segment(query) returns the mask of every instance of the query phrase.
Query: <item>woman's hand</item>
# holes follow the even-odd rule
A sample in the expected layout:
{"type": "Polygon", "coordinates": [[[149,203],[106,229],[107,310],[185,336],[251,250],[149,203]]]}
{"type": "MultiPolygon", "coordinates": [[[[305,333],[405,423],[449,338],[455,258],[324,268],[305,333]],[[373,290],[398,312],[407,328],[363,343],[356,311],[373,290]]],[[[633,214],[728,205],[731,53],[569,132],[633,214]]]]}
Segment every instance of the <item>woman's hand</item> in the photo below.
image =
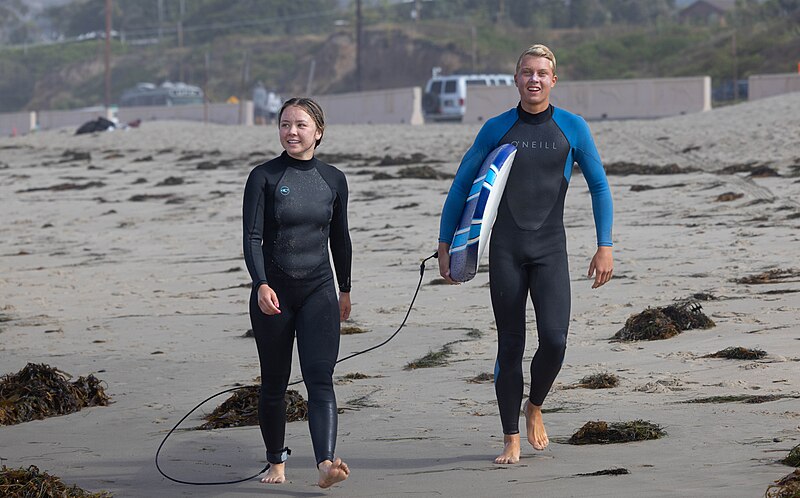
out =
{"type": "Polygon", "coordinates": [[[351,309],[351,301],[349,292],[339,292],[339,299],[340,321],[344,321],[348,319],[350,315],[351,309]]]}
{"type": "Polygon", "coordinates": [[[612,247],[600,246],[597,250],[591,261],[588,272],[588,277],[591,278],[594,276],[594,281],[592,288],[597,288],[605,284],[611,279],[613,271],[613,262],[612,247]]]}
{"type": "Polygon", "coordinates": [[[274,315],[282,313],[279,308],[279,300],[274,290],[266,284],[262,284],[258,289],[258,305],[262,312],[267,315],[274,315]]]}

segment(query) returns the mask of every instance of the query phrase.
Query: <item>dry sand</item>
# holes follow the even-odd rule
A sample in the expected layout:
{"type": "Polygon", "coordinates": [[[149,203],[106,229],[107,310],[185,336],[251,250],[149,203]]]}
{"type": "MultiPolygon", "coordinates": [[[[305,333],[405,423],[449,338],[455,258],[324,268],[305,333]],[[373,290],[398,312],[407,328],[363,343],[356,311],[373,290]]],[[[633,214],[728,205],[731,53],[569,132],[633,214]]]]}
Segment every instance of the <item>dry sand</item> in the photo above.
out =
{"type": "MultiPolygon", "coordinates": [[[[0,139],[0,312],[11,320],[0,324],[0,374],[16,372],[28,362],[46,363],[77,376],[93,373],[105,381],[114,404],[65,416],[0,428],[0,460],[9,467],[33,465],[90,490],[108,490],[119,496],[245,496],[257,493],[282,496],[757,496],[792,469],[775,462],[800,441],[800,400],[793,397],[761,404],[682,404],[685,400],[718,395],[800,393],[800,279],[765,285],[736,284],[733,279],[775,268],[800,268],[800,93],[692,115],[652,121],[599,122],[590,124],[606,164],[628,162],[648,167],[672,164],[701,170],[687,174],[610,176],[615,204],[616,278],[594,292],[585,274],[595,243],[588,191],[581,175],[574,175],[565,214],[572,272],[573,313],[566,361],[545,408],[559,409],[545,418],[553,444],[542,453],[525,446],[519,465],[492,464],[503,443],[492,384],[467,383],[468,378],[493,370],[496,339],[485,272],[458,288],[431,284],[438,275],[431,262],[408,326],[386,347],[338,365],[336,376],[359,371],[374,377],[336,385],[341,414],[337,451],[354,470],[348,481],[325,493],[312,486],[316,475],[306,423],[289,423],[286,442],[292,449],[287,484],[272,487],[253,481],[230,486],[194,487],[172,483],[157,474],[152,457],[165,432],[198,401],[219,390],[255,381],[259,366],[253,340],[241,337],[249,327],[247,275],[242,261],[240,215],[243,183],[252,166],[280,151],[276,130],[169,122],[145,124],[139,129],[79,137],[66,130],[0,139]],[[702,292],[718,297],[701,304],[718,325],[711,330],[693,330],[663,341],[622,344],[607,341],[631,314],[702,292]],[[563,442],[588,420],[625,421],[645,419],[663,426],[669,435],[661,440],[605,446],[571,446],[563,442]],[[608,390],[563,389],[586,375],[605,371],[619,375],[621,386],[608,390]],[[730,346],[761,348],[769,355],[759,362],[701,358],[730,346]],[[405,371],[408,362],[451,343],[453,353],[447,366],[405,371]],[[720,171],[736,165],[773,167],[781,176],[762,178],[720,171]],[[616,467],[628,468],[630,475],[593,477],[575,476],[616,467]],[[90,185],[83,189],[26,191],[61,184],[90,185]],[[92,159],[68,160],[67,151],[89,152],[92,159]],[[729,191],[743,196],[727,203],[715,200],[729,191]],[[655,189],[631,192],[633,185],[650,185],[655,189]]],[[[450,180],[375,180],[364,171],[395,173],[403,166],[378,166],[380,158],[424,154],[420,162],[451,174],[478,128],[468,125],[331,126],[318,153],[346,172],[351,188],[350,219],[354,252],[352,323],[370,332],[342,337],[342,355],[382,342],[399,325],[418,279],[418,263],[435,249],[439,213],[450,180]]],[[[191,480],[224,480],[251,475],[263,467],[265,453],[257,427],[179,433],[165,446],[161,467],[175,477],[191,480]]],[[[535,350],[534,319],[531,311],[526,364],[535,350]]],[[[203,405],[207,413],[225,398],[203,405]]],[[[195,415],[183,427],[198,425],[195,415]]]]}

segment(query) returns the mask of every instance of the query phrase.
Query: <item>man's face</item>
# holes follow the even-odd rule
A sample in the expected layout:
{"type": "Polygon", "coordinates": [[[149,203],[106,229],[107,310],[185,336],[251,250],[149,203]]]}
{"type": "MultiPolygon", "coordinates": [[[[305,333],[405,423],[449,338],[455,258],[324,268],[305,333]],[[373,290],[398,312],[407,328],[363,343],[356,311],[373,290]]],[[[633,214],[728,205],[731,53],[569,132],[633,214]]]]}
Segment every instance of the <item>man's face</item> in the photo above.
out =
{"type": "Polygon", "coordinates": [[[557,77],[553,72],[551,61],[543,57],[528,55],[521,60],[519,69],[515,75],[515,81],[520,97],[522,107],[526,112],[537,113],[546,110],[549,105],[550,90],[556,85],[557,77]]]}

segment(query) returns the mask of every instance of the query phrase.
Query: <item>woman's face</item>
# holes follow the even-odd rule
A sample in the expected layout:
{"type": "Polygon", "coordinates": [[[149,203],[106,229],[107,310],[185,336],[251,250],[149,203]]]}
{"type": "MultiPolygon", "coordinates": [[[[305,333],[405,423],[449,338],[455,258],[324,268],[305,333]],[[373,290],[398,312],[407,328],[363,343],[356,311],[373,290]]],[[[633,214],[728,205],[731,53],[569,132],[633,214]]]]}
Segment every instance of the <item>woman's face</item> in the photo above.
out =
{"type": "Polygon", "coordinates": [[[279,133],[281,145],[292,158],[303,160],[308,160],[313,157],[316,141],[320,139],[322,135],[311,116],[301,108],[296,106],[289,106],[284,111],[281,117],[279,125],[279,133]]]}

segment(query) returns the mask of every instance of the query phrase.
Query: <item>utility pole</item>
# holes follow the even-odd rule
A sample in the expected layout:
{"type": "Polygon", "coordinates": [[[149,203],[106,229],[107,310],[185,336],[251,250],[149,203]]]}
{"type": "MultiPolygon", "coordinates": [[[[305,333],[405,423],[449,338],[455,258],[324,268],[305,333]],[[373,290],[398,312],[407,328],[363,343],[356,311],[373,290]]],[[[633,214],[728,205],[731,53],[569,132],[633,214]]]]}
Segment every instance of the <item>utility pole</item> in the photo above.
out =
{"type": "Polygon", "coordinates": [[[736,31],[734,27],[731,41],[732,45],[733,73],[733,92],[734,102],[738,101],[739,97],[738,78],[738,63],[737,56],[736,35],[736,31]]]}
{"type": "Polygon", "coordinates": [[[111,25],[112,19],[111,15],[112,9],[112,0],[105,0],[105,39],[104,62],[105,99],[104,100],[106,111],[110,108],[111,100],[111,70],[110,63],[111,41],[111,25]]]}
{"type": "Polygon", "coordinates": [[[356,76],[356,91],[361,91],[362,87],[361,55],[362,47],[362,23],[361,0],[356,0],[356,52],[355,56],[356,58],[355,64],[356,66],[355,70],[356,76]]]}
{"type": "Polygon", "coordinates": [[[204,124],[208,124],[209,107],[208,84],[210,65],[210,55],[207,50],[205,53],[205,71],[203,87],[204,99],[204,124]]]}
{"type": "Polygon", "coordinates": [[[158,0],[157,4],[158,16],[158,40],[159,44],[162,42],[163,31],[162,27],[164,14],[163,9],[163,0],[158,0]]]}
{"type": "Polygon", "coordinates": [[[185,11],[185,0],[180,0],[180,11],[179,20],[177,26],[178,42],[179,50],[178,54],[179,62],[179,81],[184,82],[183,51],[183,22],[185,11]]]}

